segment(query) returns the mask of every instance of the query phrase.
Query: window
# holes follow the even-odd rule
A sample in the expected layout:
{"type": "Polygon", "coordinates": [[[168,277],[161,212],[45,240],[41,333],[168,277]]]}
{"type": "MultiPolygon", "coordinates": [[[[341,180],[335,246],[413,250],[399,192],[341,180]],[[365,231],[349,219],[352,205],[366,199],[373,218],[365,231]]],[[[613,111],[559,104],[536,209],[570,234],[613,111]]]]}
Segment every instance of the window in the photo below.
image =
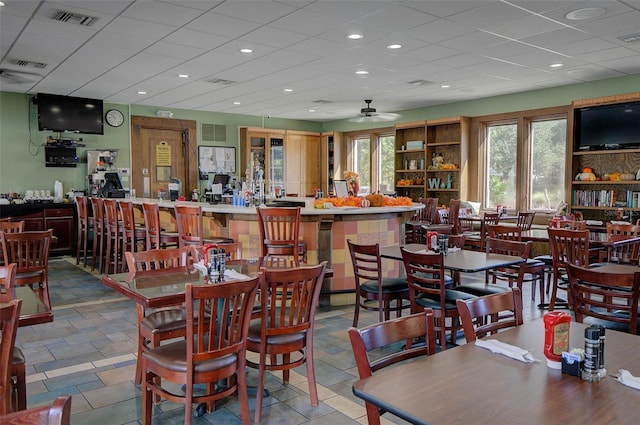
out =
{"type": "Polygon", "coordinates": [[[528,116],[524,113],[515,113],[513,117],[503,116],[495,120],[482,122],[484,138],[481,142],[484,149],[484,186],[482,203],[485,208],[494,210],[499,206],[506,206],[510,211],[527,210],[550,211],[555,209],[560,202],[565,201],[566,135],[566,114],[559,114],[544,116],[539,114],[528,116]]]}
{"type": "Polygon", "coordinates": [[[375,132],[357,132],[345,134],[349,142],[348,169],[358,173],[359,187],[359,194],[364,195],[378,192],[389,193],[394,191],[394,174],[395,134],[393,129],[376,129],[375,132]]]}

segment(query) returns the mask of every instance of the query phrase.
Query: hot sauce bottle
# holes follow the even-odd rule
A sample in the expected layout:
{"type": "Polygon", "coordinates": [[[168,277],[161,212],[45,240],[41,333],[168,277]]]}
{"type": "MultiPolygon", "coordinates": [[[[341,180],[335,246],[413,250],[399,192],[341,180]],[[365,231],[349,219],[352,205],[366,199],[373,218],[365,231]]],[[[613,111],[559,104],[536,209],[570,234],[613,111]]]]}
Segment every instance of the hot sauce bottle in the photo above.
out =
{"type": "Polygon", "coordinates": [[[569,314],[565,312],[554,311],[545,314],[543,319],[545,328],[545,335],[544,354],[547,359],[547,366],[554,369],[561,369],[561,355],[563,351],[569,351],[569,329],[571,318],[569,314]]]}

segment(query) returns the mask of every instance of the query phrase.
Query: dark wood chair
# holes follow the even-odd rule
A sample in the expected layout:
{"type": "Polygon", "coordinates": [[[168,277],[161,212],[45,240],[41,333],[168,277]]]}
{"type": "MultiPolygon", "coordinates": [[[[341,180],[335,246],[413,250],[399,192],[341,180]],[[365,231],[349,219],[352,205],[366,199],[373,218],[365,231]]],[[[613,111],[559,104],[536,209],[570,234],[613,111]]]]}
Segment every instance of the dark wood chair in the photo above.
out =
{"type": "Polygon", "coordinates": [[[495,334],[500,330],[523,325],[523,316],[522,295],[520,289],[515,287],[509,291],[500,293],[490,294],[467,300],[458,300],[456,301],[466,340],[467,343],[471,342],[490,334],[495,334]]]}
{"type": "Polygon", "coordinates": [[[640,324],[638,320],[638,302],[640,290],[640,272],[625,274],[598,272],[597,270],[572,264],[567,264],[567,271],[569,282],[569,292],[572,306],[577,322],[603,326],[607,328],[634,334],[640,334],[640,324]]]}
{"type": "Polygon", "coordinates": [[[437,212],[437,208],[438,198],[422,198],[422,202],[425,206],[425,208],[421,209],[411,222],[406,224],[405,239],[405,243],[425,243],[425,233],[423,225],[438,224],[439,222],[439,216],[437,212]]]}
{"type": "Polygon", "coordinates": [[[20,233],[0,233],[0,237],[3,251],[5,264],[16,263],[16,269],[15,286],[20,286],[29,285],[33,290],[37,290],[40,299],[47,309],[51,310],[51,306],[48,283],[48,267],[49,253],[53,230],[50,229],[45,231],[28,231],[20,233]]]}
{"type": "MultiPolygon", "coordinates": [[[[145,310],[142,305],[137,304],[139,337],[138,338],[138,351],[136,373],[136,383],[141,382],[142,373],[141,362],[143,352],[159,346],[163,341],[186,336],[186,312],[182,306],[145,310]]],[[[125,252],[125,256],[130,278],[142,276],[155,273],[159,270],[164,270],[172,272],[187,272],[189,247],[142,251],[133,253],[129,251],[125,252]]]]}
{"type": "Polygon", "coordinates": [[[300,207],[261,207],[256,209],[258,217],[261,245],[261,256],[264,257],[272,255],[287,256],[293,257],[294,261],[298,263],[300,256],[302,252],[303,262],[306,260],[306,244],[299,240],[300,214],[300,207]]]}
{"type": "Polygon", "coordinates": [[[446,289],[445,284],[444,254],[442,252],[438,254],[420,253],[408,251],[403,247],[401,251],[409,287],[411,308],[411,312],[415,313],[425,309],[433,309],[435,321],[435,327],[440,345],[443,350],[447,348],[446,341],[446,332],[451,331],[451,343],[455,344],[457,332],[459,328],[459,317],[456,304],[456,299],[469,299],[475,296],[455,289],[446,289]],[[447,319],[451,320],[451,324],[447,326],[447,319]]]}
{"type": "Polygon", "coordinates": [[[76,196],[75,199],[77,214],[77,227],[76,234],[77,238],[76,243],[76,265],[79,265],[81,256],[82,255],[84,267],[87,267],[87,262],[89,250],[88,246],[89,244],[89,235],[93,227],[93,217],[89,216],[88,199],[84,196],[76,196]]]}
{"type": "Polygon", "coordinates": [[[247,366],[258,370],[258,378],[254,421],[260,422],[262,414],[262,405],[264,393],[266,371],[282,371],[284,385],[289,383],[290,370],[305,364],[310,397],[312,406],[317,406],[319,402],[316,383],[313,346],[313,337],[316,309],[327,263],[326,261],[316,266],[309,266],[283,270],[263,269],[259,292],[261,309],[260,319],[252,321],[247,338],[247,351],[260,354],[257,361],[247,360],[247,366]]]}
{"type": "Polygon", "coordinates": [[[179,247],[179,234],[176,232],[167,232],[161,228],[159,208],[157,203],[148,203],[146,202],[142,204],[146,236],[146,241],[145,245],[147,250],[157,249],[171,247],[179,247]]]}
{"type": "Polygon", "coordinates": [[[96,197],[89,198],[92,206],[93,224],[93,239],[92,252],[93,258],[91,271],[94,271],[97,261],[99,271],[103,272],[103,263],[105,239],[104,203],[102,198],[96,197]]]}
{"type": "MultiPolygon", "coordinates": [[[[26,360],[23,352],[18,346],[14,346],[11,367],[11,380],[10,384],[12,388],[11,393],[11,411],[25,410],[27,406],[26,383],[26,360]]],[[[16,264],[12,263],[6,266],[0,266],[0,303],[8,303],[16,298],[15,288],[16,264]]]]}
{"type": "Polygon", "coordinates": [[[122,241],[122,226],[119,214],[117,200],[115,199],[104,199],[103,202],[105,211],[104,220],[104,235],[106,242],[104,261],[104,273],[109,274],[111,269],[115,273],[121,273],[123,264],[121,241],[122,241]]]}
{"type": "Polygon", "coordinates": [[[186,325],[187,333],[185,339],[153,348],[143,353],[144,380],[142,394],[143,424],[150,425],[152,417],[152,393],[171,401],[185,404],[184,424],[191,425],[192,403],[206,403],[207,411],[213,411],[215,401],[237,393],[240,407],[242,423],[248,425],[250,418],[246,379],[246,347],[248,339],[248,330],[251,313],[255,300],[259,277],[247,280],[218,283],[214,285],[186,285],[186,325]],[[178,395],[173,391],[160,387],[160,379],[184,385],[185,395],[178,395]],[[205,394],[194,394],[194,384],[206,384],[205,394]],[[221,381],[226,381],[224,385],[217,385],[221,381]]]}
{"type": "MultiPolygon", "coordinates": [[[[25,221],[11,221],[8,219],[0,222],[0,233],[19,233],[24,231],[25,221]]],[[[0,246],[0,265],[4,265],[4,257],[1,245],[0,246]]]]}
{"type": "Polygon", "coordinates": [[[12,402],[13,387],[11,383],[12,379],[12,365],[15,342],[19,320],[19,317],[22,300],[14,300],[0,306],[0,332],[1,336],[0,349],[0,417],[11,412],[12,402]]]}
{"type": "Polygon", "coordinates": [[[52,404],[12,413],[1,418],[3,425],[70,425],[71,407],[72,395],[58,396],[52,404]]]}
{"type": "MultiPolygon", "coordinates": [[[[566,273],[568,264],[572,264],[584,267],[589,267],[589,230],[573,230],[561,228],[554,228],[548,227],[549,240],[553,262],[552,292],[549,303],[549,311],[552,311],[556,307],[558,286],[560,281],[569,282],[566,273]]],[[[564,301],[558,304],[565,306],[570,305],[564,301]]]]}
{"type": "MultiPolygon", "coordinates": [[[[637,264],[640,252],[640,242],[632,242],[617,245],[609,248],[604,252],[602,254],[598,261],[616,262],[623,263],[637,264]]],[[[610,242],[621,241],[633,237],[640,236],[640,226],[629,224],[619,224],[607,223],[607,235],[610,242]]]]}
{"type": "Polygon", "coordinates": [[[398,277],[384,277],[382,267],[379,244],[358,244],[354,242],[347,240],[353,268],[356,298],[354,316],[352,326],[357,327],[359,318],[360,309],[378,312],[380,322],[389,319],[391,312],[396,312],[396,317],[400,317],[402,310],[406,308],[404,300],[409,300],[409,287],[406,279],[398,277]]]}
{"type": "Polygon", "coordinates": [[[222,237],[218,237],[204,238],[203,215],[201,206],[183,205],[175,205],[174,210],[179,238],[178,242],[180,247],[188,245],[201,245],[211,243],[232,243],[233,239],[222,237]]]}
{"type": "Polygon", "coordinates": [[[122,252],[138,252],[140,247],[146,248],[144,246],[146,242],[146,232],[144,228],[136,223],[133,202],[126,200],[118,200],[118,206],[122,223],[122,252]]]}
{"type": "Polygon", "coordinates": [[[479,238],[472,238],[474,239],[467,238],[466,244],[475,250],[485,251],[485,243],[488,236],[488,226],[493,225],[499,224],[500,217],[499,213],[491,213],[485,212],[481,220],[480,227],[479,238]]]}
{"type": "MultiPolygon", "coordinates": [[[[433,312],[426,308],[424,311],[398,318],[373,324],[360,329],[349,327],[348,332],[358,372],[359,378],[363,379],[373,375],[378,370],[405,360],[427,355],[432,355],[436,353],[434,322],[433,312]],[[375,355],[369,355],[375,351],[375,355]],[[414,345],[414,341],[419,343],[414,345]]],[[[374,404],[365,402],[367,417],[369,425],[380,425],[380,417],[385,411],[377,408],[374,404]]]]}
{"type": "Polygon", "coordinates": [[[517,217],[517,225],[522,231],[530,230],[533,224],[536,212],[534,211],[522,212],[524,211],[519,211],[517,217]]]}

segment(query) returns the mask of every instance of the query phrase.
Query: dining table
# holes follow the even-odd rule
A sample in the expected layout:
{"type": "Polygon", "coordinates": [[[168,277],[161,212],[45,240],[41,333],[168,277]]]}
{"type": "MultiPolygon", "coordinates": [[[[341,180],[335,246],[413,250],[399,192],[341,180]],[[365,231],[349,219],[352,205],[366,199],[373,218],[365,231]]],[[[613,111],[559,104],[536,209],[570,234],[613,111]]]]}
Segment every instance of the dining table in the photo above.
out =
{"type": "MultiPolygon", "coordinates": [[[[516,360],[469,343],[377,371],[374,375],[354,382],[351,390],[358,397],[413,424],[554,424],[569,423],[612,424],[638,424],[640,416],[640,390],[623,385],[613,375],[623,368],[635,376],[640,376],[638,357],[640,350],[640,337],[607,329],[605,347],[605,365],[608,374],[598,382],[590,382],[548,367],[543,352],[545,335],[543,319],[539,319],[488,337],[531,351],[536,361],[529,363],[516,360]]],[[[585,324],[570,322],[570,347],[584,348],[585,324]]]]}
{"type": "Polygon", "coordinates": [[[36,292],[27,286],[19,286],[14,288],[10,297],[6,297],[4,293],[0,294],[0,305],[11,299],[23,299],[20,311],[18,327],[20,327],[52,322],[54,318],[52,310],[47,307],[36,292]]]}
{"type": "MultiPolygon", "coordinates": [[[[525,261],[522,257],[460,249],[454,250],[450,248],[448,252],[444,257],[444,268],[456,272],[472,273],[520,264],[525,261]]],[[[395,260],[402,261],[401,247],[413,252],[427,253],[426,245],[422,244],[408,244],[404,245],[397,245],[380,248],[380,257],[395,260]]]]}

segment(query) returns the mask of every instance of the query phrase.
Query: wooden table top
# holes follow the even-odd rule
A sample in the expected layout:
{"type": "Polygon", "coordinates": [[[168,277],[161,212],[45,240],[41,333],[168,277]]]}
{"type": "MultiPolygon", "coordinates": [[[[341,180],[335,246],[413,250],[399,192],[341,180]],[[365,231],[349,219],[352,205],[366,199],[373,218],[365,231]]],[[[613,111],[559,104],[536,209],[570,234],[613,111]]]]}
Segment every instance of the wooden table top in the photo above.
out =
{"type": "MultiPolygon", "coordinates": [[[[444,265],[445,269],[462,272],[470,273],[518,264],[525,261],[520,257],[466,250],[465,249],[448,253],[444,258],[444,265]]],[[[402,261],[400,246],[380,247],[380,257],[402,261]]],[[[426,246],[423,244],[405,244],[404,248],[411,251],[426,251],[426,246]]]]}
{"type": "MultiPolygon", "coordinates": [[[[37,293],[27,286],[15,287],[15,294],[10,298],[15,299],[22,299],[23,301],[21,307],[19,319],[19,327],[51,322],[54,320],[53,313],[50,309],[48,309],[40,299],[37,293]]],[[[2,300],[6,299],[3,294],[2,300]]]]}
{"type": "MultiPolygon", "coordinates": [[[[608,375],[599,382],[590,383],[547,367],[543,354],[544,338],[544,325],[541,319],[490,337],[530,350],[542,362],[525,363],[491,352],[472,343],[446,350],[433,355],[380,370],[373,376],[353,383],[354,394],[414,424],[558,424],[562,423],[637,424],[640,419],[640,391],[623,385],[608,375]]],[[[610,330],[606,331],[605,365],[609,374],[625,368],[636,377],[640,375],[638,356],[640,349],[640,337],[610,330]]],[[[584,324],[570,322],[570,346],[584,347],[584,324]]]]}

